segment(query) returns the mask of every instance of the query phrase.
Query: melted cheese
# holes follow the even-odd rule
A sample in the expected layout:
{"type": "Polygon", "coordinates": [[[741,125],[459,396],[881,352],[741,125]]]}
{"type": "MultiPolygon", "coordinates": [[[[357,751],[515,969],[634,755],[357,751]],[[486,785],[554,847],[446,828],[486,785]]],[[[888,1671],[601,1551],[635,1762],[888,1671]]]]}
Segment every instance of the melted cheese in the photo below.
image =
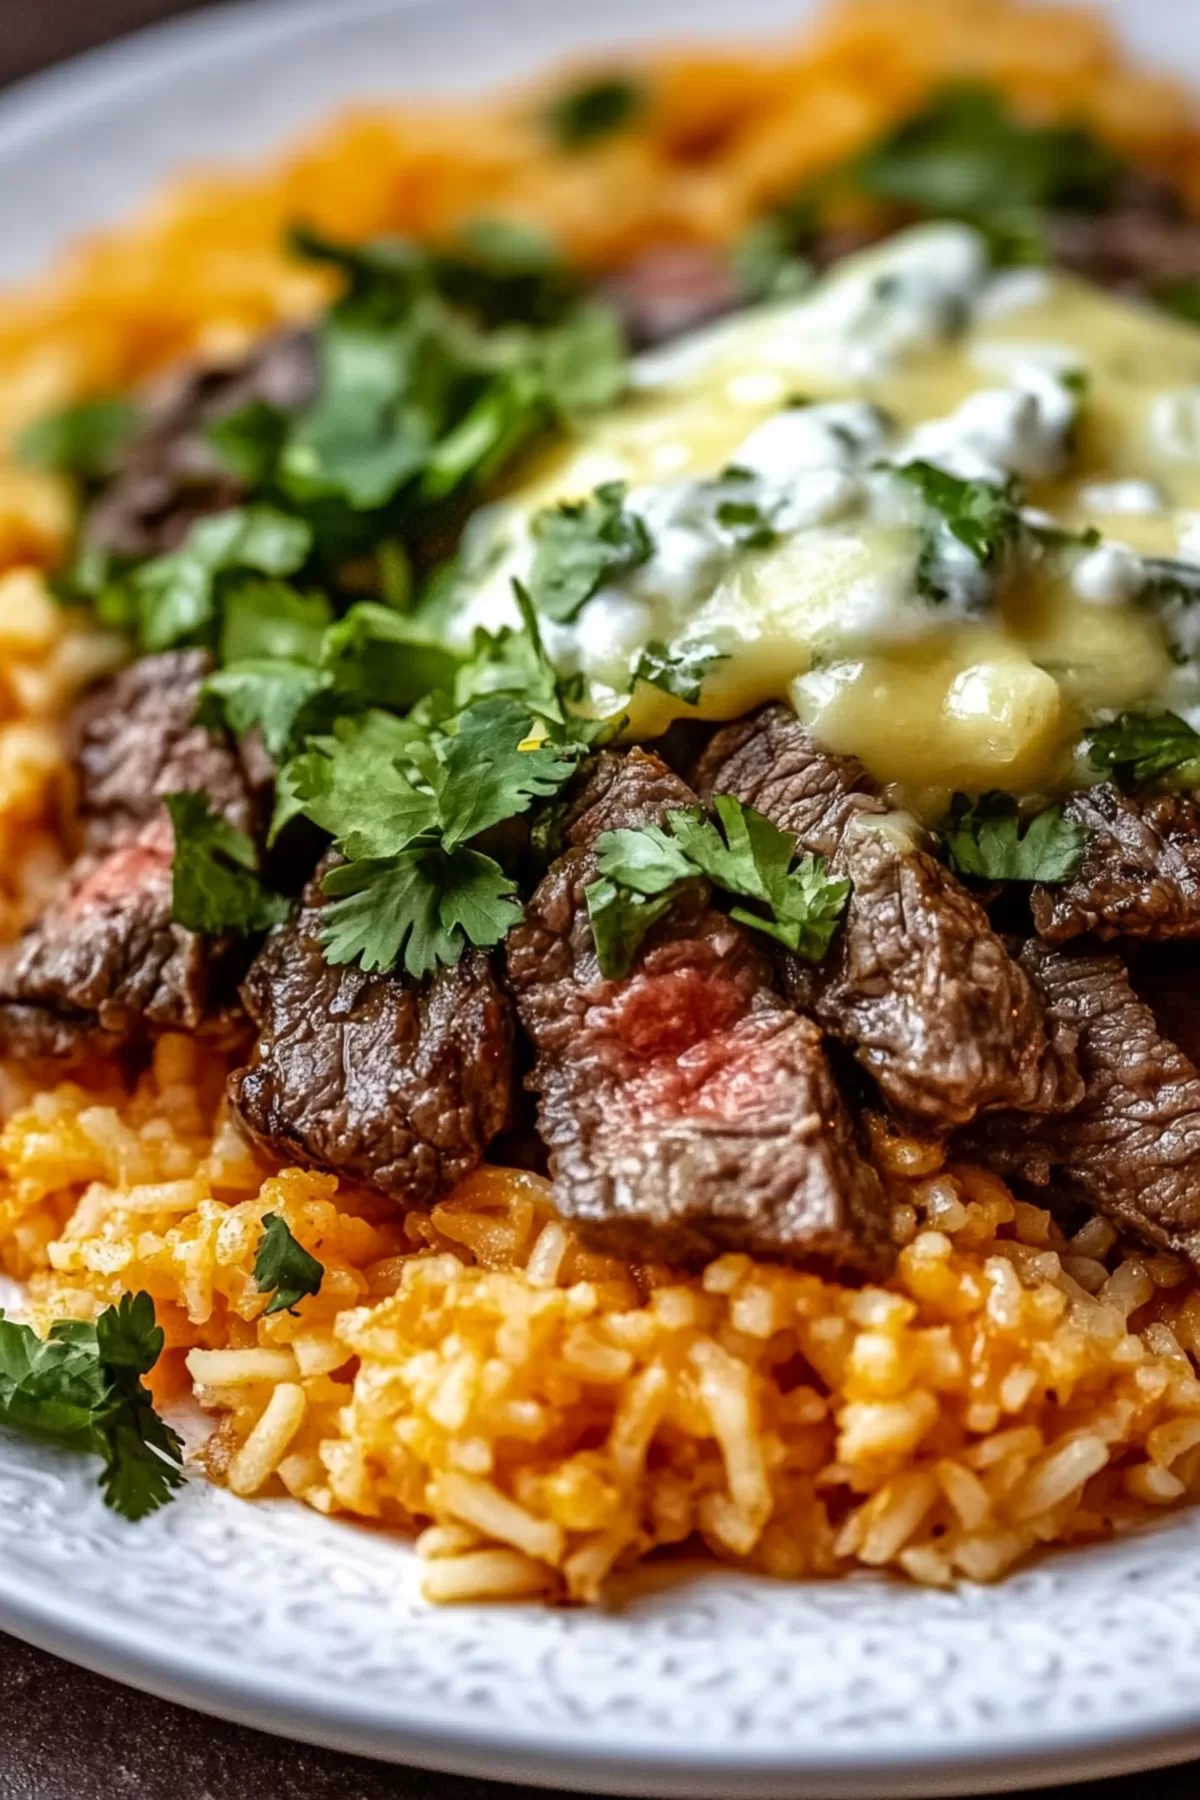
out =
{"type": "Polygon", "coordinates": [[[633,395],[578,441],[543,459],[502,502],[475,521],[457,629],[465,644],[475,628],[517,623],[510,582],[530,569],[529,519],[541,507],[586,495],[604,480],[624,480],[656,543],[650,563],[595,595],[569,624],[547,627],[547,646],[561,668],[587,676],[597,709],[625,699],[633,736],[655,736],[677,716],[732,717],[770,699],[788,698],[830,747],[855,754],[914,804],[937,808],[949,788],[1052,790],[1071,779],[1072,747],[1086,722],[1142,701],[1173,705],[1200,724],[1200,676],[1171,656],[1161,620],[1140,601],[1142,555],[1200,557],[1200,333],[1190,325],[1057,274],[1029,270],[989,277],[980,240],[964,227],[924,227],[844,265],[809,297],[730,320],[640,361],[633,395]],[[942,605],[921,597],[913,580],[924,516],[908,484],[878,471],[880,458],[924,458],[968,479],[1019,476],[1035,517],[1074,530],[1095,525],[1106,541],[1091,552],[1034,563],[990,598],[974,558],[945,533],[942,605]],[[720,651],[695,709],[640,683],[628,699],[629,673],[641,648],[655,640],[720,651]],[[714,522],[712,484],[731,461],[744,469],[779,535],[768,550],[739,550],[714,522]],[[1064,376],[1086,377],[1083,404],[1064,376]]]}

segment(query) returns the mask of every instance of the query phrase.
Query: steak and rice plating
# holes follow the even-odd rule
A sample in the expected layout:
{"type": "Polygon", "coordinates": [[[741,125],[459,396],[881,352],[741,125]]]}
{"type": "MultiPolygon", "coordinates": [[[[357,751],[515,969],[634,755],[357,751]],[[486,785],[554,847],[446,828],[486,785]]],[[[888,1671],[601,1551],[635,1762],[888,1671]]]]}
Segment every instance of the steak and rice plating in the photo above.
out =
{"type": "Polygon", "coordinates": [[[882,1568],[931,1587],[996,1579],[1046,1546],[1094,1542],[1200,1497],[1200,812],[1200,675],[1188,609],[1199,598],[1200,122],[1190,95],[1125,63],[1093,13],[995,0],[848,0],[796,45],[694,49],[564,72],[489,102],[352,112],[259,173],[196,173],[0,306],[0,1263],[29,1310],[0,1324],[0,1422],[102,1457],[106,1499],[133,1518],[171,1499],[181,1448],[163,1419],[195,1399],[213,1424],[187,1469],[248,1498],[275,1493],[415,1540],[428,1598],[594,1601],[641,1557],[675,1549],[791,1580],[882,1568]],[[69,1429],[38,1406],[70,1397],[69,1429]]]}

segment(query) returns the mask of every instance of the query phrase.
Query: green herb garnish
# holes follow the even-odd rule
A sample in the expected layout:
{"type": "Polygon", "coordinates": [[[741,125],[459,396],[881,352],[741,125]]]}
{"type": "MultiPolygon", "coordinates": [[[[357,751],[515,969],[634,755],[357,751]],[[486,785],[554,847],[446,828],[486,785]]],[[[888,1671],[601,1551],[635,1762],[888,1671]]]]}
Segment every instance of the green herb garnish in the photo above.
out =
{"type": "Polygon", "coordinates": [[[645,106],[647,97],[642,85],[626,75],[615,73],[594,76],[558,96],[545,111],[546,123],[555,142],[564,150],[577,150],[589,147],[629,126],[645,106]]]}
{"type": "Polygon", "coordinates": [[[1094,767],[1112,771],[1117,779],[1130,786],[1147,786],[1172,771],[1200,760],[1200,734],[1174,712],[1165,711],[1159,714],[1123,713],[1113,722],[1093,729],[1087,737],[1087,757],[1094,767]]]}
{"type": "Polygon", "coordinates": [[[536,548],[529,583],[529,595],[537,611],[557,622],[568,622],[605,581],[646,563],[653,553],[654,543],[642,518],[624,507],[628,489],[624,482],[611,482],[600,485],[588,499],[547,508],[535,515],[530,530],[536,548]]]}
{"type": "Polygon", "coordinates": [[[705,677],[716,663],[727,660],[726,655],[706,645],[691,646],[684,644],[672,650],[660,642],[652,642],[641,652],[633,672],[633,683],[647,683],[690,705],[698,704],[705,677]]]}
{"type": "Polygon", "coordinates": [[[850,881],[829,875],[823,858],[806,855],[796,861],[795,839],[754,809],[726,794],[713,800],[720,828],[698,808],[678,809],[668,814],[667,829],[654,825],[603,833],[597,841],[596,858],[600,879],[587,887],[586,896],[602,974],[613,980],[625,974],[646,931],[690,878],[704,877],[729,894],[756,903],[757,910],[738,905],[731,910],[732,918],[773,938],[803,958],[817,963],[826,953],[850,892],[850,881]],[[651,918],[646,902],[664,902],[651,918]]]}
{"type": "Polygon", "coordinates": [[[1032,814],[1023,813],[1014,797],[993,791],[973,801],[965,795],[955,795],[952,805],[952,824],[943,836],[951,868],[961,875],[992,881],[1015,881],[1057,884],[1068,880],[1078,871],[1090,835],[1086,827],[1065,818],[1061,807],[1053,806],[1032,814]]]}
{"type": "Polygon", "coordinates": [[[0,1425],[71,1451],[97,1455],[103,1462],[100,1484],[106,1505],[133,1522],[166,1504],[183,1483],[181,1439],[157,1414],[141,1378],[156,1365],[165,1343],[149,1294],[124,1295],[117,1306],[105,1309],[93,1323],[65,1321],[55,1324],[44,1341],[28,1326],[9,1321],[0,1311],[0,1425]]]}
{"type": "Polygon", "coordinates": [[[259,1292],[272,1294],[263,1316],[268,1316],[283,1311],[292,1312],[301,1298],[318,1294],[324,1277],[324,1266],[297,1241],[284,1219],[279,1214],[269,1213],[262,1218],[263,1230],[253,1268],[254,1279],[259,1292]]]}
{"type": "Polygon", "coordinates": [[[258,877],[258,857],[252,840],[212,808],[207,792],[172,793],[163,798],[174,830],[175,846],[172,873],[172,917],[189,931],[215,936],[252,934],[267,930],[287,917],[288,901],[265,887],[258,877]]]}
{"type": "Polygon", "coordinates": [[[137,430],[140,415],[134,403],[121,398],[104,398],[80,403],[29,424],[17,437],[15,448],[17,457],[24,464],[71,476],[86,484],[104,480],[114,472],[121,454],[137,430]]]}

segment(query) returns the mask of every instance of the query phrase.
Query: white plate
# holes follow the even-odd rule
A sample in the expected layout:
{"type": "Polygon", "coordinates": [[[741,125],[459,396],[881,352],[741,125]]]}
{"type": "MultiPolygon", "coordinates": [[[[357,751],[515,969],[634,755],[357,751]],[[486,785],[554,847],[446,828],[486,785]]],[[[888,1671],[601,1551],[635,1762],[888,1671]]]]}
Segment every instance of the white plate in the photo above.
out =
{"type": "MultiPolygon", "coordinates": [[[[926,1593],[868,1576],[826,1585],[786,1586],[724,1573],[658,1570],[607,1612],[474,1608],[434,1611],[419,1602],[412,1553],[383,1535],[276,1502],[245,1504],[196,1483],[160,1515],[132,1528],[102,1508],[91,1468],[0,1435],[0,1627],[138,1686],[253,1725],[352,1750],[461,1772],[648,1795],[952,1795],[1151,1766],[1200,1752],[1200,1510],[1115,1545],[1051,1557],[995,1588],[926,1593]]],[[[806,9],[783,0],[606,0],[603,10],[568,0],[303,0],[213,11],[35,80],[0,104],[0,278],[34,267],[66,234],[120,212],[182,159],[258,152],[343,97],[497,81],[580,45],[782,25],[806,9]]],[[[1200,70],[1191,0],[1111,3],[1140,48],[1200,70]]]]}

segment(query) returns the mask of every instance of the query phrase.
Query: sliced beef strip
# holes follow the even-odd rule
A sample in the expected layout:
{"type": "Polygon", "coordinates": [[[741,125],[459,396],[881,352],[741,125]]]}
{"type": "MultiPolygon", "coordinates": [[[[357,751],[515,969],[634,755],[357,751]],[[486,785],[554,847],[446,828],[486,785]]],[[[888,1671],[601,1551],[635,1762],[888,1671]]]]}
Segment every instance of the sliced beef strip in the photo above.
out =
{"type": "Polygon", "coordinates": [[[121,556],[146,557],[175,549],[196,519],[240,503],[242,483],[225,468],[205,435],[209,425],[255,400],[286,408],[296,408],[312,397],[317,379],[315,341],[311,331],[295,330],[268,335],[244,358],[235,364],[200,364],[169,375],[150,397],[143,426],[123,458],[121,470],[88,514],[85,536],[88,546],[121,556]]]}
{"type": "Polygon", "coordinates": [[[212,959],[203,939],[173,923],[171,916],[172,833],[164,815],[101,855],[85,852],[71,868],[62,893],[0,958],[0,1053],[35,1067],[76,1068],[98,1054],[113,1055],[154,1029],[196,1030],[204,1019],[212,989],[212,959]]]}
{"type": "Polygon", "coordinates": [[[229,1092],[234,1112],[251,1138],[278,1158],[323,1167],[375,1187],[405,1205],[431,1205],[472,1171],[493,1139],[509,1123],[512,1082],[513,1036],[510,1006],[484,955],[471,951],[424,983],[327,963],[319,938],[322,896],[315,878],[295,918],[269,936],[242,985],[244,1003],[260,1032],[252,1064],[230,1077],[229,1092]]]}
{"type": "Polygon", "coordinates": [[[1168,795],[1139,800],[1122,794],[1115,786],[1105,783],[1072,794],[1064,804],[1064,815],[1087,828],[1091,835],[1080,870],[1070,881],[1060,886],[1034,888],[1032,898],[1033,919],[1040,936],[1059,944],[1089,931],[1104,939],[1119,936],[1157,939],[1200,938],[1200,809],[1189,795],[1168,795]]]}
{"type": "Polygon", "coordinates": [[[78,811],[87,847],[100,848],[127,836],[160,813],[162,796],[177,791],[207,790],[212,805],[242,831],[252,832],[255,826],[255,788],[262,778],[257,768],[250,770],[232,741],[193,723],[202,683],[212,665],[206,651],[183,650],[142,657],[85,696],[71,722],[68,735],[78,782],[78,811]]]}
{"type": "Polygon", "coordinates": [[[584,894],[596,871],[594,844],[604,830],[661,821],[672,807],[694,803],[693,793],[657,757],[636,751],[598,757],[566,835],[570,847],[548,873],[508,942],[508,979],[538,1059],[528,1084],[540,1095],[539,1121],[561,1214],[595,1247],[636,1260],[694,1263],[728,1248],[877,1275],[890,1265],[889,1216],[878,1175],[860,1156],[815,1025],[790,1010],[772,989],[770,963],[748,933],[711,905],[706,884],[693,883],[649,934],[629,976],[609,981],[599,971],[584,894]]]}
{"type": "Polygon", "coordinates": [[[980,1121],[962,1142],[963,1151],[1009,1177],[1060,1187],[1151,1245],[1186,1255],[1200,1268],[1200,1071],[1161,1031],[1152,1011],[1136,995],[1120,957],[1116,953],[1060,950],[1031,939],[1020,959],[1043,993],[1049,1015],[1074,1034],[1085,1096],[1072,1112],[1062,1117],[1038,1119],[1016,1114],[996,1114],[980,1121]]]}
{"type": "Polygon", "coordinates": [[[242,829],[254,825],[255,799],[231,742],[191,726],[198,688],[208,664],[201,653],[185,652],[143,659],[90,695],[73,723],[83,846],[52,903],[0,956],[0,1054],[59,1072],[91,1060],[95,1054],[115,1055],[161,1029],[196,1030],[224,997],[230,946],[193,935],[172,920],[173,836],[160,796],[174,789],[207,789],[216,807],[242,829]]]}
{"type": "Polygon", "coordinates": [[[1067,1035],[1048,1032],[1041,1001],[978,905],[949,871],[914,845],[902,821],[889,820],[889,810],[860,763],[819,751],[805,727],[786,708],[774,707],[717,733],[698,765],[697,784],[704,798],[728,792],[793,833],[800,849],[823,856],[854,884],[842,925],[820,970],[794,970],[796,1002],[808,1001],[826,1031],[852,1048],[894,1108],[941,1129],[961,1125],[985,1109],[1004,1106],[1041,1111],[1070,1104],[1079,1093],[1067,1035]]]}

